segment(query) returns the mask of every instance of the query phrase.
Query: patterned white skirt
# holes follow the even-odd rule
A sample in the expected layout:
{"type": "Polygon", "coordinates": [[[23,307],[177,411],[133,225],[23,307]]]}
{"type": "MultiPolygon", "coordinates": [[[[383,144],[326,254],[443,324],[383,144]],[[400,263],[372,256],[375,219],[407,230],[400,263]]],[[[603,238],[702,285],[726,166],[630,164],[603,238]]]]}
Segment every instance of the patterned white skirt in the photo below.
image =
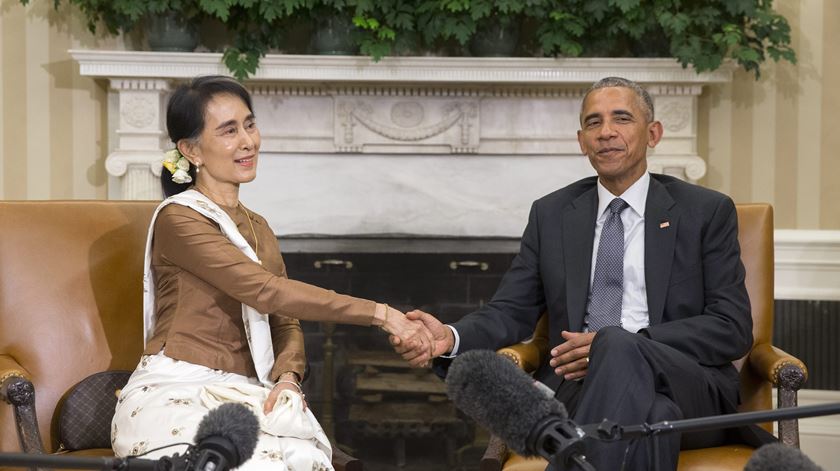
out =
{"type": "MultiPolygon", "coordinates": [[[[144,356],[120,395],[112,424],[112,448],[117,456],[137,455],[164,446],[177,443],[192,443],[200,421],[215,406],[206,402],[208,385],[230,384],[233,388],[240,384],[246,389],[265,391],[256,379],[212,369],[184,361],[174,360],[161,354],[144,356]]],[[[282,471],[331,471],[331,450],[326,436],[312,413],[307,409],[302,417],[311,431],[311,438],[299,438],[266,433],[262,418],[258,442],[251,459],[237,469],[247,471],[265,470],[282,471]]],[[[142,458],[153,459],[186,452],[186,445],[178,445],[151,452],[142,458]]],[[[255,407],[252,400],[247,406],[255,407]]],[[[255,411],[258,417],[263,413],[255,411]]]]}

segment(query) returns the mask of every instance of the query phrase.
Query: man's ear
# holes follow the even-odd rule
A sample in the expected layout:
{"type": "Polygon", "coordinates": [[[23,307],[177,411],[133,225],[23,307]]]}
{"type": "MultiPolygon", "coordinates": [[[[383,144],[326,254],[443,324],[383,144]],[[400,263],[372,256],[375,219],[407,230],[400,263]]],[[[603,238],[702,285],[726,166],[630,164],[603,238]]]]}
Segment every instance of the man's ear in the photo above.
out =
{"type": "Polygon", "coordinates": [[[178,141],[176,146],[181,154],[194,166],[200,166],[202,162],[201,161],[198,150],[198,146],[196,142],[192,140],[186,139],[182,139],[178,141]]]}
{"type": "Polygon", "coordinates": [[[577,132],[577,138],[581,151],[582,155],[587,155],[587,152],[584,146],[583,138],[581,129],[580,131],[579,129],[577,132]]]}
{"type": "Polygon", "coordinates": [[[648,125],[648,147],[653,148],[659,143],[663,135],[663,128],[661,122],[655,121],[648,125]]]}

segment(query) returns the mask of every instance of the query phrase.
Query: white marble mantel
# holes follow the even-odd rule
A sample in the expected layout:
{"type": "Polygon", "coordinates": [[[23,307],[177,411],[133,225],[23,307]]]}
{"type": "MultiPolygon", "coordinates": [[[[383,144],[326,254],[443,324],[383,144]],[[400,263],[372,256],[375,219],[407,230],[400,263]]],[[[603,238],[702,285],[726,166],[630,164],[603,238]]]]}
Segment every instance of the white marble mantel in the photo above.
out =
{"type": "MultiPolygon", "coordinates": [[[[649,158],[650,169],[696,182],[707,172],[704,159],[697,154],[697,98],[705,84],[731,81],[733,68],[726,66],[712,73],[698,74],[669,59],[594,59],[391,57],[376,63],[365,57],[270,55],[263,59],[258,73],[245,84],[254,94],[254,106],[263,138],[258,180],[243,187],[242,199],[267,218],[278,236],[306,234],[333,235],[408,234],[425,236],[518,237],[524,226],[531,201],[592,172],[576,141],[577,117],[583,91],[593,82],[607,75],[623,76],[641,82],[654,96],[657,118],[664,123],[665,137],[649,158]]],[[[70,50],[83,75],[109,80],[109,199],[160,199],[159,182],[161,152],[172,146],[166,137],[164,111],[169,92],[181,81],[199,75],[226,74],[220,54],[70,50]]]]}

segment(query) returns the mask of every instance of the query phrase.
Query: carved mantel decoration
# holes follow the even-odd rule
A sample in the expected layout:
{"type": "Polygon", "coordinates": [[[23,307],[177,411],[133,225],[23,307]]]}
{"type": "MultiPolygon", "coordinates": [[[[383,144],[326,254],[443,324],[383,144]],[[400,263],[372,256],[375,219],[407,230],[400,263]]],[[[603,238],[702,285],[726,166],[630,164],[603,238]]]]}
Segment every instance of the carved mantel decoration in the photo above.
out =
{"type": "MultiPolygon", "coordinates": [[[[641,82],[654,96],[657,118],[664,123],[665,137],[649,158],[649,169],[696,182],[707,173],[705,161],[697,153],[697,98],[704,84],[731,81],[732,69],[727,66],[712,73],[697,74],[669,59],[453,58],[431,57],[387,58],[375,64],[365,57],[270,55],[263,60],[258,74],[245,84],[252,91],[262,139],[259,179],[243,188],[242,198],[266,217],[278,235],[312,234],[327,235],[388,234],[512,237],[521,235],[531,201],[592,172],[576,141],[580,100],[587,87],[600,78],[614,74],[641,82]]],[[[82,74],[109,80],[109,199],[160,199],[159,185],[162,152],[172,147],[165,134],[165,102],[175,85],[196,75],[227,74],[218,54],[72,50],[82,74]]]]}

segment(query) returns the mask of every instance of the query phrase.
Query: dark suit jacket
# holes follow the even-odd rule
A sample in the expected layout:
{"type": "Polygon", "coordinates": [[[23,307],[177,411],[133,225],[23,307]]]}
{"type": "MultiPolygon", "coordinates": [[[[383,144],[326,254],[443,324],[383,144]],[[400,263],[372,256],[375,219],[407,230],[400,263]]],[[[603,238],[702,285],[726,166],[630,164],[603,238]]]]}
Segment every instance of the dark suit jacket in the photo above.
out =
{"type": "MultiPolygon", "coordinates": [[[[667,176],[652,174],[645,211],[645,274],[650,324],[642,333],[684,353],[702,365],[719,367],[719,386],[737,395],[737,373],[730,362],[743,356],[752,346],[752,320],[737,236],[737,219],[734,203],[726,195],[667,176]]],[[[550,346],[563,343],[560,330],[581,331],[587,302],[598,200],[595,176],[579,181],[537,200],[532,207],[519,252],[491,301],[480,309],[454,324],[460,336],[459,353],[474,349],[496,349],[524,340],[532,334],[540,314],[547,310],[549,317],[550,346]]],[[[543,382],[555,387],[560,381],[546,361],[534,376],[543,382]]],[[[444,374],[449,361],[438,358],[435,366],[439,374],[444,374]]]]}

